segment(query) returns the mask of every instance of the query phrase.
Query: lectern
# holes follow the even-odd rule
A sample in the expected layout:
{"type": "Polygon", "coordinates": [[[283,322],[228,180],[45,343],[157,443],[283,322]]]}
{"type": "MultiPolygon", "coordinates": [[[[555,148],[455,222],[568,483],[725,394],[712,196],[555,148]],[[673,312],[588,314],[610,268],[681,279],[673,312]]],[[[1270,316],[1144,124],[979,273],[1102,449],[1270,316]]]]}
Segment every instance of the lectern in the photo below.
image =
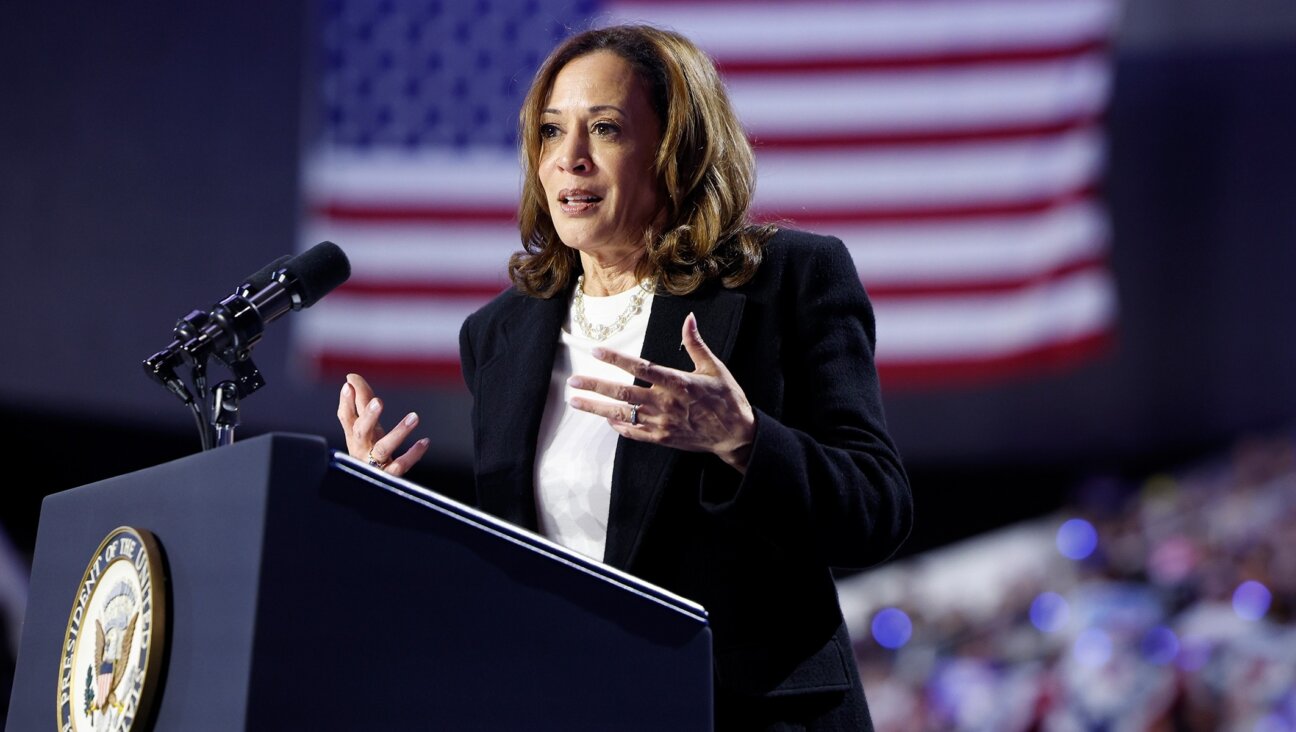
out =
{"type": "Polygon", "coordinates": [[[330,449],[318,436],[272,434],[49,496],[42,506],[28,605],[8,719],[8,730],[54,730],[65,635],[83,576],[101,541],[118,527],[141,529],[155,537],[163,565],[152,591],[165,593],[166,631],[150,728],[157,730],[707,730],[711,728],[710,634],[702,607],[410,482],[396,479],[330,449]]]}

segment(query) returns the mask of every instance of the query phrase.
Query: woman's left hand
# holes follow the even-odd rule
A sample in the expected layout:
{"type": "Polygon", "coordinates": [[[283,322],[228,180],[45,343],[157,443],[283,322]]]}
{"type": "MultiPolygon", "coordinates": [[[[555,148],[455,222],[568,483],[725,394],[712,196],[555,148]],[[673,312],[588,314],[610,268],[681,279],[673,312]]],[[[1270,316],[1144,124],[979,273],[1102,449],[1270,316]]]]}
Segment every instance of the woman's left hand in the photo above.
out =
{"type": "Polygon", "coordinates": [[[739,471],[745,473],[755,432],[755,415],[744,393],[724,364],[716,358],[700,337],[695,316],[691,312],[685,319],[682,331],[683,345],[696,366],[693,372],[686,372],[654,364],[641,358],[629,356],[607,349],[595,349],[592,355],[649,383],[648,387],[621,384],[581,375],[572,376],[568,382],[574,388],[592,391],[619,401],[624,404],[577,397],[570,401],[571,407],[604,417],[619,434],[628,438],[695,452],[712,452],[739,471]]]}

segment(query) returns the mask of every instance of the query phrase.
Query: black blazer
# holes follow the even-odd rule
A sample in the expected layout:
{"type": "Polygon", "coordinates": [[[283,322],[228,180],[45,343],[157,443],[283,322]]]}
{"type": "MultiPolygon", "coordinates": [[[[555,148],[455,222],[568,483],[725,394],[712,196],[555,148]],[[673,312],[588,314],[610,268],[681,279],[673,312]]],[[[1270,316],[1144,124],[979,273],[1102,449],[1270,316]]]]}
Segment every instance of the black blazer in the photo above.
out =
{"type": "MultiPolygon", "coordinates": [[[[764,697],[820,692],[859,693],[859,683],[829,566],[863,567],[890,556],[911,530],[912,502],[907,478],[885,426],[873,356],[875,338],[873,313],[849,254],[838,239],[782,229],[767,243],[764,260],[752,282],[730,290],[714,282],[687,296],[655,295],[641,356],[656,363],[691,371],[694,365],[680,345],[683,319],[694,311],[703,340],[731,370],[756,412],[756,434],[745,478],[713,455],[685,452],[621,438],[616,451],[605,562],[701,603],[710,613],[718,693],[764,697]]],[[[462,371],[472,393],[476,500],[480,508],[531,530],[538,528],[533,478],[537,439],[561,328],[567,314],[569,296],[537,299],[510,290],[467,318],[460,335],[462,371]]]]}

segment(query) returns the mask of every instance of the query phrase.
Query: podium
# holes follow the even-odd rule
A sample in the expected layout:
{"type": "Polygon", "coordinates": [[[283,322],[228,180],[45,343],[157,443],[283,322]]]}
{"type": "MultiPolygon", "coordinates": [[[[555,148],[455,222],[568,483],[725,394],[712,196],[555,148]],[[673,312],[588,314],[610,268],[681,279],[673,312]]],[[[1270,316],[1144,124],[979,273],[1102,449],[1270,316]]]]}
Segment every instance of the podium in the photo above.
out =
{"type": "Polygon", "coordinates": [[[56,730],[56,699],[65,632],[83,574],[102,539],[122,525],[146,530],[155,536],[164,562],[152,592],[166,592],[166,637],[149,729],[167,730],[709,730],[712,725],[710,633],[702,607],[519,528],[328,449],[319,437],[274,433],[50,496],[42,504],[28,605],[6,729],[56,730]]]}

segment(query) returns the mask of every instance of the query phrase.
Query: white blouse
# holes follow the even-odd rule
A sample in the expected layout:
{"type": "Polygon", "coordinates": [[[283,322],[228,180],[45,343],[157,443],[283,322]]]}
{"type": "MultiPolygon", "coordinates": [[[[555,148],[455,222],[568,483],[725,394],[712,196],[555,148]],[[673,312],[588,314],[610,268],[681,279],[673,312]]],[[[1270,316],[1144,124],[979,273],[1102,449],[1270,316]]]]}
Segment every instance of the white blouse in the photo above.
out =
{"type": "MultiPolygon", "coordinates": [[[[640,313],[630,318],[623,329],[600,342],[587,337],[576,323],[571,306],[561,332],[539,435],[535,471],[535,488],[540,532],[565,547],[602,561],[606,541],[614,458],[619,435],[604,418],[567,406],[573,396],[616,403],[594,392],[574,389],[566,383],[571,375],[589,376],[629,385],[635,378],[629,373],[594,358],[590,351],[599,346],[637,357],[642,351],[652,303],[652,293],[646,294],[640,313]]],[[[593,325],[611,325],[625,312],[638,288],[605,297],[583,296],[586,321],[593,325]]]]}

